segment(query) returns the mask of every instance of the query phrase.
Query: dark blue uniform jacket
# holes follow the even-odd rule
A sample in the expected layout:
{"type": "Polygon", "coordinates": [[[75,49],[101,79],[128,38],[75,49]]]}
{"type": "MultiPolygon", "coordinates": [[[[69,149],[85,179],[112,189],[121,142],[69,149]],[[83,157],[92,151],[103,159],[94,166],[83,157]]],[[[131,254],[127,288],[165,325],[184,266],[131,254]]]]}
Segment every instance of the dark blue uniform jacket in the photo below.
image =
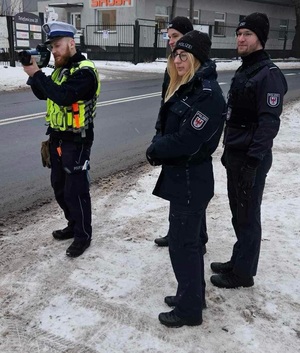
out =
{"type": "Polygon", "coordinates": [[[231,87],[228,94],[228,111],[226,125],[224,135],[224,142],[225,148],[228,152],[241,155],[245,157],[245,162],[254,167],[258,166],[260,162],[271,148],[273,144],[273,140],[277,134],[280,126],[280,116],[283,106],[283,98],[287,90],[287,84],[285,78],[280,70],[270,59],[268,54],[263,50],[259,50],[243,58],[243,64],[237,71],[232,81],[231,87]]]}
{"type": "Polygon", "coordinates": [[[225,118],[226,106],[222,91],[217,81],[216,67],[214,61],[208,60],[196,73],[192,80],[181,86],[171,98],[161,106],[158,118],[161,131],[156,135],[147,151],[147,156],[152,159],[158,164],[162,164],[162,170],[155,188],[153,194],[168,200],[184,204],[207,203],[213,195],[212,154],[218,146],[225,118]]]}

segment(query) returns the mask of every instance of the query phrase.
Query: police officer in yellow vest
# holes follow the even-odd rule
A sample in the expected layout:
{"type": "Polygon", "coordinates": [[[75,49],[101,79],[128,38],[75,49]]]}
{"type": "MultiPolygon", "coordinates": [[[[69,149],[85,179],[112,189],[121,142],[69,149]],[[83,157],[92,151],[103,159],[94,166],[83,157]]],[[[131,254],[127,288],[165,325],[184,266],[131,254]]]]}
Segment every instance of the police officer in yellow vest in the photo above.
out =
{"type": "Polygon", "coordinates": [[[94,64],[78,51],[75,46],[74,36],[77,28],[64,22],[55,21],[43,24],[43,29],[47,36],[46,44],[49,44],[55,61],[55,68],[51,76],[46,76],[40,69],[32,57],[30,66],[24,66],[24,71],[30,76],[27,82],[38,99],[47,100],[47,107],[46,120],[48,127],[46,134],[49,135],[51,174],[51,182],[57,202],[63,211],[68,224],[66,228],[53,231],[53,237],[58,240],[74,239],[72,243],[67,249],[66,254],[71,257],[79,256],[89,247],[92,237],[91,214],[91,204],[88,174],[91,147],[94,139],[93,122],[96,112],[96,103],[100,90],[100,81],[94,64]]]}

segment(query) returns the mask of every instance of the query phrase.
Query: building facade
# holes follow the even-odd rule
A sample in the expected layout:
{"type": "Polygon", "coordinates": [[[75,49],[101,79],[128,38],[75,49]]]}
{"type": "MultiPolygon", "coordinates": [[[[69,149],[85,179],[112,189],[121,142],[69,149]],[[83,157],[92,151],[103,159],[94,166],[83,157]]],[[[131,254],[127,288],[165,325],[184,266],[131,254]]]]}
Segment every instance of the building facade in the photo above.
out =
{"type": "MultiPolygon", "coordinates": [[[[98,46],[102,52],[118,50],[125,51],[134,46],[134,42],[138,41],[140,47],[151,48],[155,45],[158,50],[167,48],[167,40],[165,30],[171,16],[172,0],[84,0],[80,1],[70,0],[60,2],[56,0],[37,1],[37,12],[44,14],[45,21],[54,20],[66,21],[73,24],[78,30],[78,34],[88,49],[94,51],[98,46]],[[141,26],[138,35],[134,32],[137,24],[141,26]]],[[[235,49],[235,28],[242,17],[253,12],[262,12],[267,14],[270,20],[270,33],[266,48],[270,51],[285,51],[291,48],[295,27],[295,9],[290,0],[275,0],[271,1],[265,0],[212,0],[208,1],[200,0],[195,0],[193,22],[196,28],[208,32],[212,40],[212,52],[217,56],[232,56],[235,49]]],[[[190,12],[189,7],[190,1],[177,0],[177,5],[175,15],[185,16],[189,17],[190,12]]],[[[26,9],[26,0],[24,0],[24,12],[26,9]]]]}

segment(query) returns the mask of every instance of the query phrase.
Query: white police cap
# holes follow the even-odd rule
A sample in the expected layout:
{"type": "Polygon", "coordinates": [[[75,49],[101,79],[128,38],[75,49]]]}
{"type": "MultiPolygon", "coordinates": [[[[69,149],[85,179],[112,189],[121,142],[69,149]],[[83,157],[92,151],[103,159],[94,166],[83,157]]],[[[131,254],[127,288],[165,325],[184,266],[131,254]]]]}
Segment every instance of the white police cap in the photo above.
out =
{"type": "Polygon", "coordinates": [[[53,40],[60,37],[69,37],[73,38],[77,31],[75,27],[73,25],[63,22],[56,21],[52,21],[52,22],[45,23],[42,27],[47,36],[47,40],[44,44],[48,44],[53,40]]]}

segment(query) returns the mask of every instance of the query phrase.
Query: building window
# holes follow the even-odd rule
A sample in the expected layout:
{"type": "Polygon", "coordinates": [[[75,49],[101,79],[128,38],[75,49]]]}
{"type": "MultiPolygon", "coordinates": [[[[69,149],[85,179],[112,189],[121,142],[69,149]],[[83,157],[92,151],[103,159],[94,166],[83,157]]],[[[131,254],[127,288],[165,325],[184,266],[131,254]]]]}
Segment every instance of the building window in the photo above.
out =
{"type": "Polygon", "coordinates": [[[287,38],[286,37],[288,32],[288,20],[280,20],[279,33],[279,39],[283,40],[287,38]]]}
{"type": "Polygon", "coordinates": [[[115,31],[116,29],[116,10],[96,10],[96,23],[98,27],[98,30],[104,30],[115,31]]]}
{"type": "Polygon", "coordinates": [[[217,12],[215,13],[214,30],[214,35],[217,36],[225,36],[225,26],[226,14],[224,13],[217,12]]]}
{"type": "Polygon", "coordinates": [[[167,7],[163,6],[155,6],[155,21],[158,25],[159,30],[161,30],[166,29],[168,24],[169,18],[167,10],[167,7]]]}
{"type": "MultiPolygon", "coordinates": [[[[198,10],[194,10],[194,14],[192,22],[194,24],[200,24],[200,11],[198,10]]],[[[190,15],[190,11],[188,8],[187,13],[187,14],[188,19],[190,15]]]]}
{"type": "Polygon", "coordinates": [[[71,13],[71,23],[77,30],[81,30],[81,14],[79,13],[71,13]]]}
{"type": "Polygon", "coordinates": [[[161,30],[165,30],[167,28],[168,22],[168,16],[156,15],[155,16],[155,21],[158,25],[158,29],[161,30]]]}

